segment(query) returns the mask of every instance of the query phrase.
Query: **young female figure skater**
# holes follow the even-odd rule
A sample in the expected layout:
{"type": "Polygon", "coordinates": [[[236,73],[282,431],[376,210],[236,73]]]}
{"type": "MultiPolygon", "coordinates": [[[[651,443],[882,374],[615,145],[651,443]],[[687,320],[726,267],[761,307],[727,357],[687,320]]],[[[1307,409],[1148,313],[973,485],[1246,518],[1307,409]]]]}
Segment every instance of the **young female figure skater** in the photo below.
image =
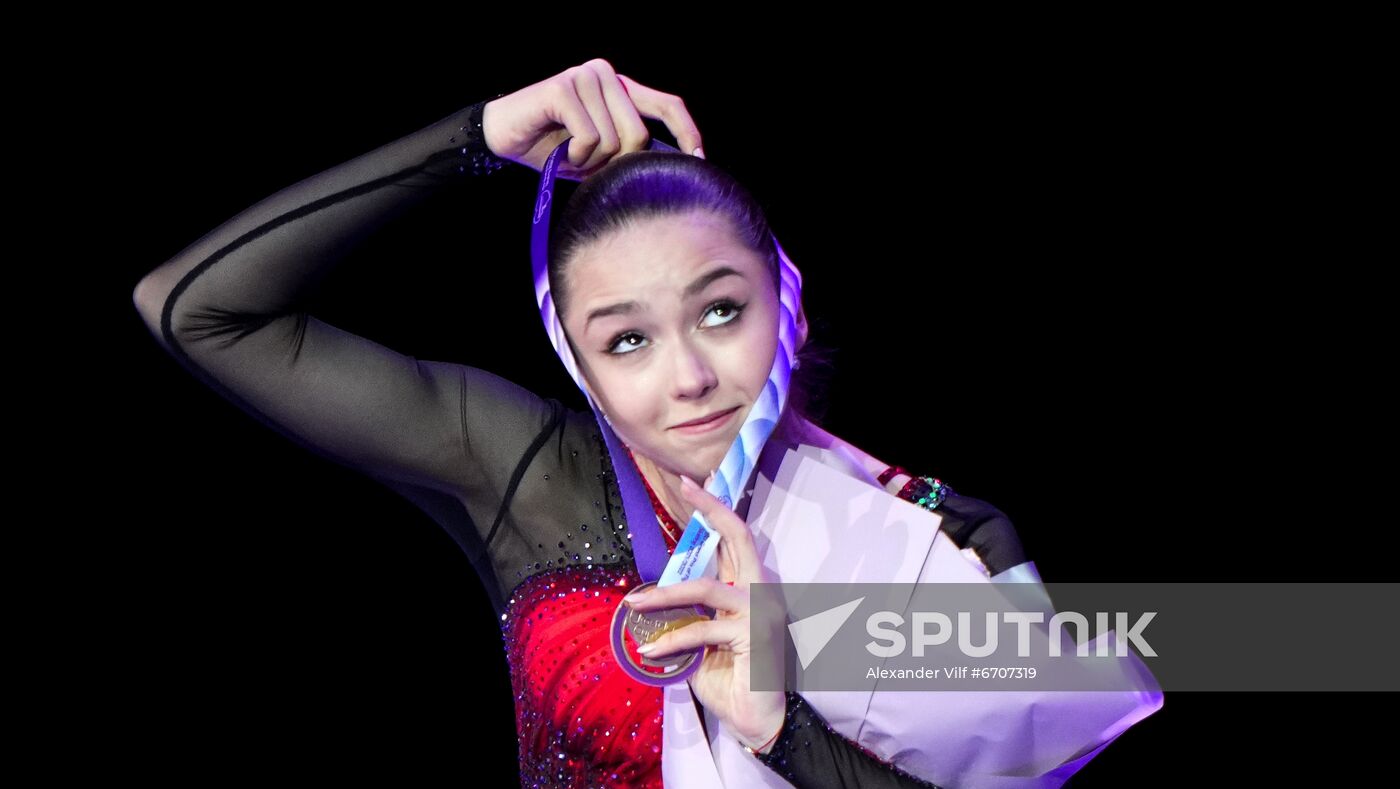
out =
{"type": "MultiPolygon", "coordinates": [[[[515,690],[521,785],[596,786],[733,785],[740,779],[666,764],[664,742],[663,689],[639,683],[620,669],[607,647],[608,623],[622,596],[641,582],[613,462],[595,414],[572,410],[480,368],[409,357],[323,322],[298,308],[298,299],[345,251],[391,218],[453,183],[476,180],[510,163],[540,170],[562,140],[571,140],[559,176],[582,183],[558,223],[549,257],[549,289],[589,397],[621,442],[648,495],[669,554],[697,509],[719,534],[718,575],[654,589],[649,606],[703,603],[718,612],[713,621],[685,627],[657,640],[658,655],[705,643],[711,648],[699,670],[681,686],[702,725],[707,716],[744,749],[770,786],[931,786],[835,729],[795,691],[754,691],[748,687],[748,585],[765,577],[740,506],[730,507],[704,489],[763,393],[779,351],[781,262],[762,211],[747,191],[703,157],[700,134],[680,98],[643,85],[598,58],[509,94],[475,103],[404,137],[280,190],[219,226],[143,278],[133,297],[154,336],[189,372],[270,427],[322,456],[362,472],[412,500],[453,535],[471,560],[501,620],[515,690]],[[644,117],[662,120],[689,156],[648,152],[644,117]]],[[[1008,519],[988,503],[958,494],[939,481],[887,464],[824,430],[804,413],[807,383],[800,372],[768,443],[775,447],[809,445],[842,459],[844,472],[941,514],[943,529],[988,576],[1034,572],[1008,519]]],[[[797,305],[797,364],[806,358],[806,321],[797,305]]],[[[1016,785],[1058,786],[1082,761],[1065,771],[1016,785]]]]}

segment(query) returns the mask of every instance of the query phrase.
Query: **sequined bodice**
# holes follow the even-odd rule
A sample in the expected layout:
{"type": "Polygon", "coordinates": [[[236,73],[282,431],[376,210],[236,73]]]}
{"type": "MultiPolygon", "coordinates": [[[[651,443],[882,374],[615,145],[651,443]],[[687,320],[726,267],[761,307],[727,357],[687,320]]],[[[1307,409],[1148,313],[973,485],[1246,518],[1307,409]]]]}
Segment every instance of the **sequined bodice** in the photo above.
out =
{"type": "Polygon", "coordinates": [[[616,566],[594,565],[561,568],[534,576],[515,590],[503,629],[515,698],[523,786],[566,786],[661,787],[662,689],[642,685],[624,674],[613,659],[608,640],[608,624],[622,596],[640,581],[635,570],[616,566]]]}
{"type": "MultiPolygon", "coordinates": [[[[662,787],[661,764],[663,689],[637,683],[616,666],[609,643],[609,623],[622,597],[642,582],[632,561],[626,563],[567,565],[536,574],[515,587],[501,624],[515,700],[522,786],[613,787],[662,787]]],[[[677,542],[663,529],[669,554],[677,542]]]]}
{"type": "MultiPolygon", "coordinates": [[[[609,643],[609,625],[621,598],[642,581],[629,555],[626,561],[608,564],[584,563],[546,568],[520,582],[508,599],[502,626],[516,708],[522,786],[607,787],[662,787],[663,689],[642,685],[625,674],[614,661],[609,643]]],[[[648,492],[669,554],[674,550],[683,528],[671,519],[648,484],[648,492]]],[[[898,495],[910,500],[916,486],[909,485],[898,495]]]]}

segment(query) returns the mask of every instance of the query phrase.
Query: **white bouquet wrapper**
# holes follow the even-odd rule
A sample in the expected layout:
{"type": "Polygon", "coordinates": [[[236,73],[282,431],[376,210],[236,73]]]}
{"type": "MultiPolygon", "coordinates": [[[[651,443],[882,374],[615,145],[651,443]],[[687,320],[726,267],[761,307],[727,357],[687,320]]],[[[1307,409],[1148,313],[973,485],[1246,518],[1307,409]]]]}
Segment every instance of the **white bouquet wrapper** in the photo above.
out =
{"type": "MultiPolygon", "coordinates": [[[[836,730],[907,772],[944,787],[991,789],[1058,787],[1128,728],[1162,707],[1163,693],[1150,671],[1130,649],[1130,657],[1116,662],[1122,675],[1113,685],[1123,691],[881,691],[879,679],[871,678],[867,689],[838,691],[802,691],[803,698],[836,730]]],[[[832,450],[774,443],[754,476],[748,519],[760,557],[773,578],[786,583],[1041,583],[1032,561],[990,576],[975,554],[960,550],[939,527],[943,517],[890,494],[848,457],[832,450]]],[[[667,688],[663,716],[663,769],[667,787],[785,787],[791,784],[744,750],[707,711],[705,736],[686,682],[667,688]]],[[[1116,651],[1116,634],[1111,631],[1090,642],[1093,655],[1101,638],[1116,651]]]]}

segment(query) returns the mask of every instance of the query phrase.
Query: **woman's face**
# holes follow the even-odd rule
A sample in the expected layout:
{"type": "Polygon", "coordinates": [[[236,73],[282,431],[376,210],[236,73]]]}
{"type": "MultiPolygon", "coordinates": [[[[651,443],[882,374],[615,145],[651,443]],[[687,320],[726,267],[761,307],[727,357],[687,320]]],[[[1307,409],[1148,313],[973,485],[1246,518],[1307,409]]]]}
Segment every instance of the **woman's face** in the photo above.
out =
{"type": "Polygon", "coordinates": [[[779,300],[771,272],[762,257],[739,242],[724,218],[698,212],[645,219],[579,250],[566,270],[568,303],[562,319],[590,393],[624,443],[668,472],[685,474],[700,482],[719,465],[768,379],[777,347],[779,300]],[[718,426],[702,431],[680,429],[682,423],[730,410],[718,426]]]}

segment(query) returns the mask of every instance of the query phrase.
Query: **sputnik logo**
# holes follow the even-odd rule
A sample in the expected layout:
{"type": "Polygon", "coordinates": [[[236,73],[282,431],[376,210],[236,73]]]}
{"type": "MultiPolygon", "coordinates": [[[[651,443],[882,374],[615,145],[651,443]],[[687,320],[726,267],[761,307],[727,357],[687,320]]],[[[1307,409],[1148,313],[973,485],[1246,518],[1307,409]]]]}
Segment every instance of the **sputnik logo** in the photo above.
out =
{"type": "Polygon", "coordinates": [[[803,669],[807,668],[856,610],[865,597],[852,601],[791,623],[787,625],[803,669]]]}

